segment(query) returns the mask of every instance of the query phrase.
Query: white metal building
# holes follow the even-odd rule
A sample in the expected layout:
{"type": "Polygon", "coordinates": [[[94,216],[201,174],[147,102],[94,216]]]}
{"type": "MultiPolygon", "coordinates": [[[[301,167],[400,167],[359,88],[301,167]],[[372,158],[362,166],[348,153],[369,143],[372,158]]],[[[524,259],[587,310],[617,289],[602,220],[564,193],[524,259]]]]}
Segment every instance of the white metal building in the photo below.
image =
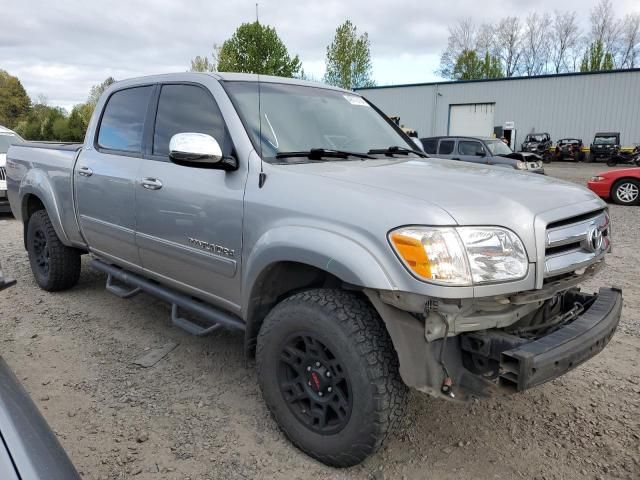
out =
{"type": "Polygon", "coordinates": [[[519,147],[527,133],[549,132],[553,141],[566,137],[581,138],[586,146],[590,144],[596,131],[620,131],[622,146],[640,142],[640,69],[601,72],[575,73],[489,80],[443,82],[365,88],[357,90],[387,114],[400,116],[401,124],[416,129],[420,137],[451,135],[491,136],[495,133],[501,135],[501,128],[510,139],[512,147],[519,147]]]}

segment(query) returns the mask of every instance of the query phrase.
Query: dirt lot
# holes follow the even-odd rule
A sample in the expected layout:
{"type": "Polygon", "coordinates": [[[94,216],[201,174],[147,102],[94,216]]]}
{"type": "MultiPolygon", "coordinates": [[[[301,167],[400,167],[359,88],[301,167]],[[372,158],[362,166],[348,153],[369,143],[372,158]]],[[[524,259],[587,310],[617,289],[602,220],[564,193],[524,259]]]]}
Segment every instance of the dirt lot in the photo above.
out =
{"type": "MultiPolygon", "coordinates": [[[[370,478],[491,479],[640,478],[640,232],[640,207],[621,207],[611,206],[615,249],[608,262],[608,268],[586,286],[587,291],[611,284],[624,288],[625,305],[620,329],[604,352],[559,380],[519,395],[465,405],[454,405],[411,392],[408,413],[399,432],[388,441],[383,450],[360,466],[346,470],[333,470],[307,458],[284,438],[262,402],[253,366],[244,362],[242,334],[221,332],[199,339],[170,326],[168,306],[144,294],[126,301],[104,291],[105,276],[85,268],[78,286],[67,292],[52,295],[39,290],[33,281],[22,242],[21,226],[10,216],[0,217],[1,246],[0,257],[6,273],[16,277],[19,285],[2,293],[0,300],[0,351],[28,390],[85,478],[196,479],[277,478],[370,478]],[[171,341],[179,345],[154,367],[145,369],[132,364],[133,359],[171,341]]],[[[547,167],[548,174],[582,183],[605,166],[554,164],[547,167]]]]}

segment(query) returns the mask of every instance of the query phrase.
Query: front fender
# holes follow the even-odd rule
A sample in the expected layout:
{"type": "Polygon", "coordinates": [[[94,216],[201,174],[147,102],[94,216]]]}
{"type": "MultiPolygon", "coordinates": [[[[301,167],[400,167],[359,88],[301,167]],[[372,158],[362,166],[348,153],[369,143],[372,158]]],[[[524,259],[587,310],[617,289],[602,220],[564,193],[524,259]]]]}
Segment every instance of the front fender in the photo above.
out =
{"type": "Polygon", "coordinates": [[[243,289],[246,303],[250,296],[251,288],[264,270],[272,264],[285,261],[306,264],[330,273],[344,282],[373,289],[391,290],[395,288],[389,274],[371,250],[355,240],[333,232],[317,228],[298,226],[289,226],[272,229],[263,234],[250,250],[250,253],[244,262],[243,289]]]}
{"type": "MultiPolygon", "coordinates": [[[[57,200],[49,177],[41,169],[30,169],[22,179],[19,186],[18,193],[20,204],[20,210],[22,219],[26,222],[28,219],[28,200],[30,195],[34,195],[41,201],[45,208],[57,235],[63,244],[70,246],[71,243],[63,227],[61,208],[57,200]]],[[[73,215],[72,211],[67,213],[73,215]]]]}

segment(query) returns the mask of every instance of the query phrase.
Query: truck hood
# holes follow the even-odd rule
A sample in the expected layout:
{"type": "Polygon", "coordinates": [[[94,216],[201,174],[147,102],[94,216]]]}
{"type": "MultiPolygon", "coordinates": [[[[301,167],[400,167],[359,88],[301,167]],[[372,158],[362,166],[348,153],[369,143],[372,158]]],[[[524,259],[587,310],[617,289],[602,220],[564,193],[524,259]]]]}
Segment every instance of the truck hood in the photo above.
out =
{"type": "MultiPolygon", "coordinates": [[[[509,168],[433,158],[389,161],[381,160],[332,162],[298,165],[307,173],[388,191],[400,196],[413,198],[418,202],[435,205],[447,212],[460,225],[501,225],[518,231],[532,228],[536,216],[544,212],[559,210],[570,205],[590,203],[592,210],[595,199],[597,205],[604,204],[589,190],[581,186],[534,173],[522,172],[509,168]]],[[[573,215],[582,213],[577,206],[573,215]]]]}

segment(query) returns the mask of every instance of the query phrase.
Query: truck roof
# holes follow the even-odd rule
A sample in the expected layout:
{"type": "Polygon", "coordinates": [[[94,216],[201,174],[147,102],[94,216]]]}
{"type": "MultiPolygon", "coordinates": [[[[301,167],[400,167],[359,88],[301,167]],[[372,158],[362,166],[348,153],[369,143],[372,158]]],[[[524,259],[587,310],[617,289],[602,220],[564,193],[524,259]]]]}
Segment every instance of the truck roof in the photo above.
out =
{"type": "Polygon", "coordinates": [[[199,77],[206,76],[212,77],[220,81],[240,81],[255,82],[259,81],[265,83],[282,83],[296,85],[307,86],[342,91],[351,95],[360,95],[351,91],[343,89],[319,82],[315,82],[293,78],[288,78],[275,76],[246,73],[218,72],[180,72],[137,77],[115,82],[118,87],[125,85],[134,85],[143,83],[154,82],[184,81],[188,79],[194,80],[199,77]]]}

